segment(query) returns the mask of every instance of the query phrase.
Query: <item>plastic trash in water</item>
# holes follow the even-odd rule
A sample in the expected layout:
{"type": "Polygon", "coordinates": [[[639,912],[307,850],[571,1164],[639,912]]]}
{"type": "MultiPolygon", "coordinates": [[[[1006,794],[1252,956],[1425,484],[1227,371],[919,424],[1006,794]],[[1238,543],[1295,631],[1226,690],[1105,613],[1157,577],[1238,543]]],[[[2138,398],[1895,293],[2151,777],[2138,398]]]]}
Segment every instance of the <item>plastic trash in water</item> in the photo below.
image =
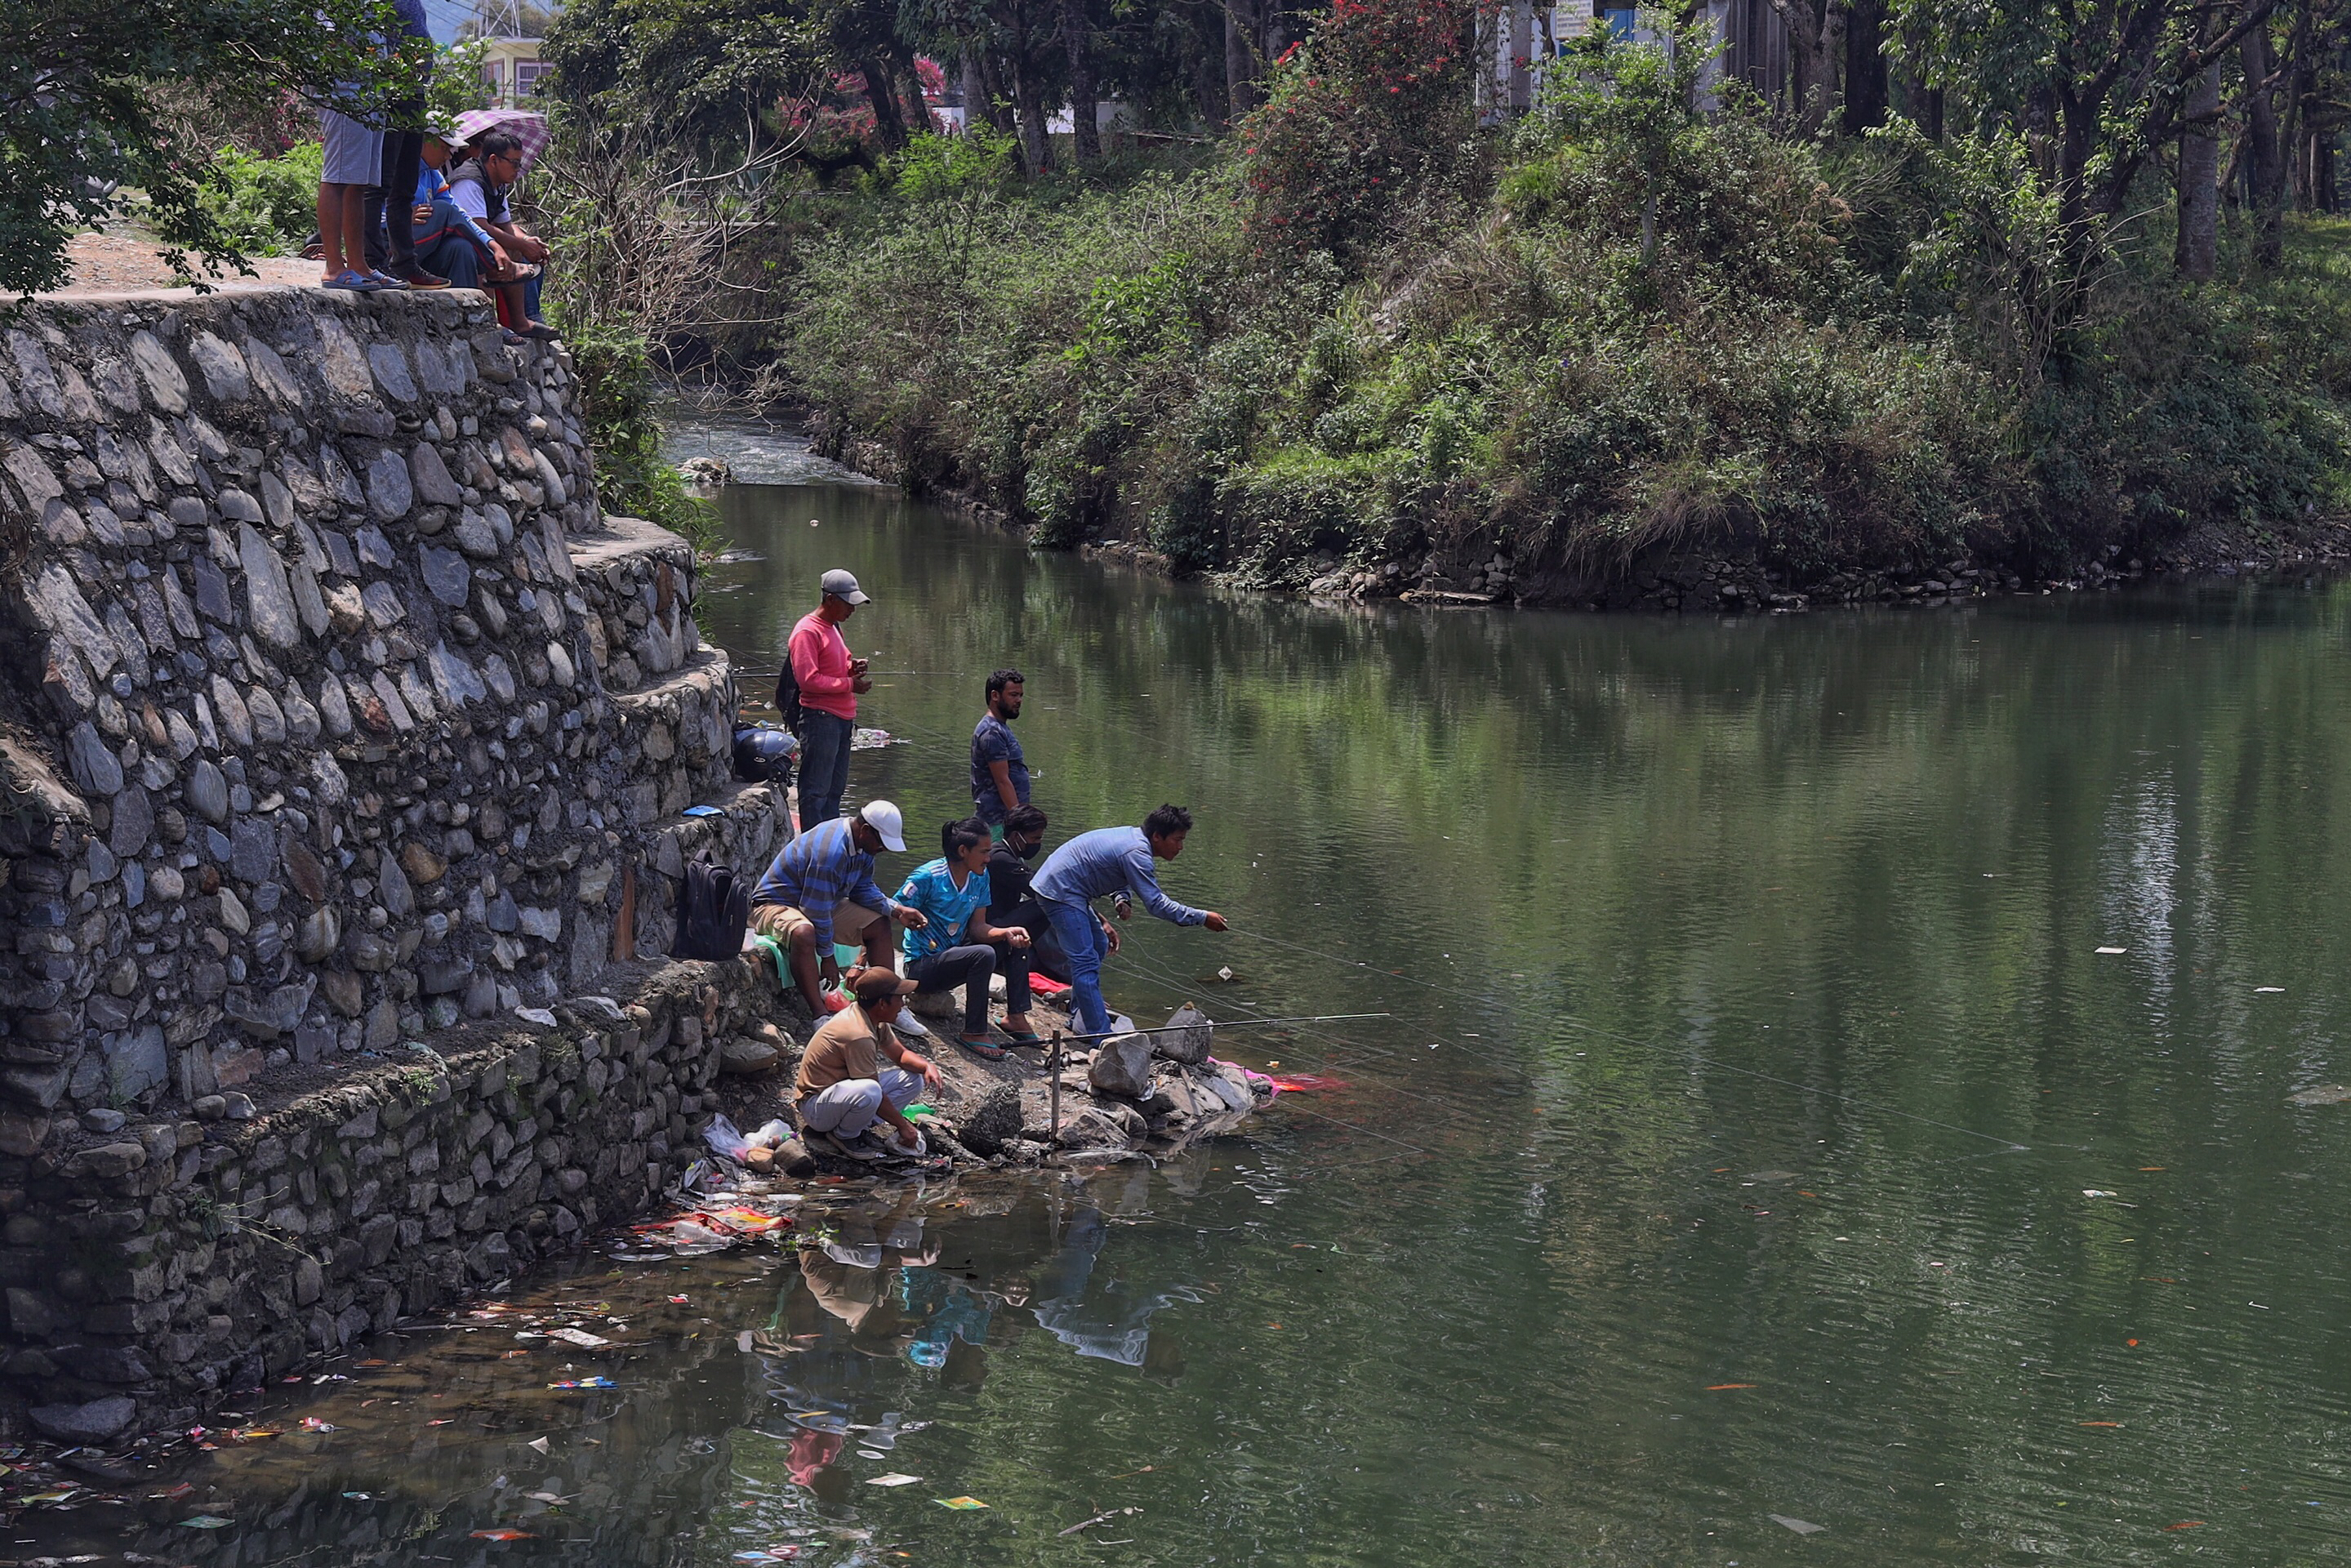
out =
{"type": "Polygon", "coordinates": [[[956,1498],[933,1500],[943,1507],[956,1511],[986,1510],[990,1506],[971,1496],[960,1496],[956,1498]]]}
{"type": "Polygon", "coordinates": [[[619,1385],[610,1377],[595,1376],[590,1378],[560,1381],[549,1384],[548,1388],[558,1390],[614,1389],[619,1385]]]}

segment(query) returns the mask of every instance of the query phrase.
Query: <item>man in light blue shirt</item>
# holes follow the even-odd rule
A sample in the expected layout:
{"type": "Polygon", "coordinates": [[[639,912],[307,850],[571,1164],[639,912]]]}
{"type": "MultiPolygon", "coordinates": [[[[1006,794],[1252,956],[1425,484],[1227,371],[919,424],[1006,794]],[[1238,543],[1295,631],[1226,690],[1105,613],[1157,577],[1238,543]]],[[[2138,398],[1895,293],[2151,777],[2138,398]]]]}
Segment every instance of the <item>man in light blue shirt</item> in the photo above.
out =
{"type": "Polygon", "coordinates": [[[1069,956],[1078,1026],[1087,1035],[1100,1037],[1110,1030],[1110,1016],[1100,989],[1100,969],[1113,940],[1110,929],[1095,917],[1092,906],[1094,899],[1112,895],[1119,919],[1130,918],[1133,900],[1139,898],[1151,914],[1179,925],[1202,925],[1217,933],[1228,928],[1220,913],[1193,909],[1168,897],[1158,886],[1153,863],[1155,857],[1172,861],[1179,855],[1193,822],[1189,811],[1180,806],[1164,805],[1151,812],[1141,827],[1104,828],[1076,836],[1050,855],[1032,881],[1031,891],[1044,906],[1056,937],[1069,956]]]}

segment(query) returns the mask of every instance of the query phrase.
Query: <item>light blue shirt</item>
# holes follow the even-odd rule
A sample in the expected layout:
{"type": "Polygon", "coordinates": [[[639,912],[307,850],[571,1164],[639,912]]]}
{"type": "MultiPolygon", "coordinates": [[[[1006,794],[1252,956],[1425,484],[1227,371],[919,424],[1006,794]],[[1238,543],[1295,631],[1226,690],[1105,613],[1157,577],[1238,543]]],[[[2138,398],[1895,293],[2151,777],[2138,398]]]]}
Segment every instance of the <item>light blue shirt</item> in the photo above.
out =
{"type": "Polygon", "coordinates": [[[1032,892],[1041,899],[1088,908],[1094,899],[1123,891],[1128,892],[1154,915],[1181,925],[1203,925],[1207,914],[1170,899],[1158,887],[1148,838],[1139,826],[1095,830],[1072,838],[1050,854],[1031,882],[1032,892]]]}
{"type": "Polygon", "coordinates": [[[911,964],[963,944],[973,914],[987,902],[991,883],[986,871],[969,875],[958,889],[944,858],[935,858],[914,870],[898,891],[897,903],[923,911],[928,922],[922,929],[905,928],[901,936],[901,950],[911,964]]]}

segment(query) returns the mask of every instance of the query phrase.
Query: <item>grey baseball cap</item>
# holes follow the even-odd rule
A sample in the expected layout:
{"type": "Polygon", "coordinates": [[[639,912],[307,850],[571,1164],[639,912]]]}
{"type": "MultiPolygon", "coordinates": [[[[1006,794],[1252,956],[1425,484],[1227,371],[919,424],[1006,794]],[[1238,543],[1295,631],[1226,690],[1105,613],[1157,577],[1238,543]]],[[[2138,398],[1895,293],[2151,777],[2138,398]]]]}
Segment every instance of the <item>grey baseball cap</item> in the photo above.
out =
{"type": "Polygon", "coordinates": [[[854,606],[870,602],[869,596],[862,591],[855,577],[846,570],[836,569],[825,571],[820,580],[821,592],[827,596],[840,598],[854,606]]]}

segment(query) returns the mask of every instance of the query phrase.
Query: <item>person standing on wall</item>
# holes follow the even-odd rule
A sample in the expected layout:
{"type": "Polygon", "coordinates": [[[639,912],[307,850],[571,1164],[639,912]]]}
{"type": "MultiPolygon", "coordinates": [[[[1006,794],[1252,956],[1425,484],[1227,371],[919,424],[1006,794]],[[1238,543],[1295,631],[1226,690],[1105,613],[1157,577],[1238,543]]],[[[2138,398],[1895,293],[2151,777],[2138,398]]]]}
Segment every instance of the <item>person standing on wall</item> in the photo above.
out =
{"type": "Polygon", "coordinates": [[[857,696],[872,689],[867,660],[852,656],[840,628],[861,606],[871,601],[851,572],[836,568],[821,575],[820,606],[798,622],[790,636],[788,653],[803,712],[799,821],[801,832],[837,818],[847,784],[850,751],[857,711],[857,696]]]}
{"type": "Polygon", "coordinates": [[[1122,921],[1131,917],[1133,901],[1139,898],[1150,913],[1173,924],[1225,931],[1228,925],[1220,913],[1195,909],[1169,898],[1158,886],[1152,861],[1179,856],[1193,821],[1184,807],[1165,803],[1149,813],[1142,826],[1102,829],[1077,835],[1050,855],[1034,877],[1031,890],[1046,909],[1054,935],[1069,958],[1077,1026],[1083,1034],[1098,1038],[1110,1030],[1110,1016],[1100,989],[1100,969],[1111,946],[1107,927],[1093,915],[1092,901],[1108,894],[1113,898],[1113,911],[1122,921]]]}
{"type": "Polygon", "coordinates": [[[1025,692],[1025,677],[1018,669],[1003,668],[992,672],[986,684],[987,710],[974,730],[970,752],[970,782],[977,817],[988,828],[992,840],[1002,840],[1008,813],[1030,803],[1030,777],[1021,747],[1009,726],[1019,717],[1025,692]]]}
{"type": "Polygon", "coordinates": [[[448,287],[451,280],[427,270],[420,264],[412,193],[419,184],[424,131],[425,89],[431,78],[432,39],[424,0],[392,0],[402,30],[400,47],[421,61],[413,94],[390,106],[390,124],[381,135],[379,182],[366,190],[362,201],[369,265],[378,275],[394,277],[418,290],[448,287]]]}

